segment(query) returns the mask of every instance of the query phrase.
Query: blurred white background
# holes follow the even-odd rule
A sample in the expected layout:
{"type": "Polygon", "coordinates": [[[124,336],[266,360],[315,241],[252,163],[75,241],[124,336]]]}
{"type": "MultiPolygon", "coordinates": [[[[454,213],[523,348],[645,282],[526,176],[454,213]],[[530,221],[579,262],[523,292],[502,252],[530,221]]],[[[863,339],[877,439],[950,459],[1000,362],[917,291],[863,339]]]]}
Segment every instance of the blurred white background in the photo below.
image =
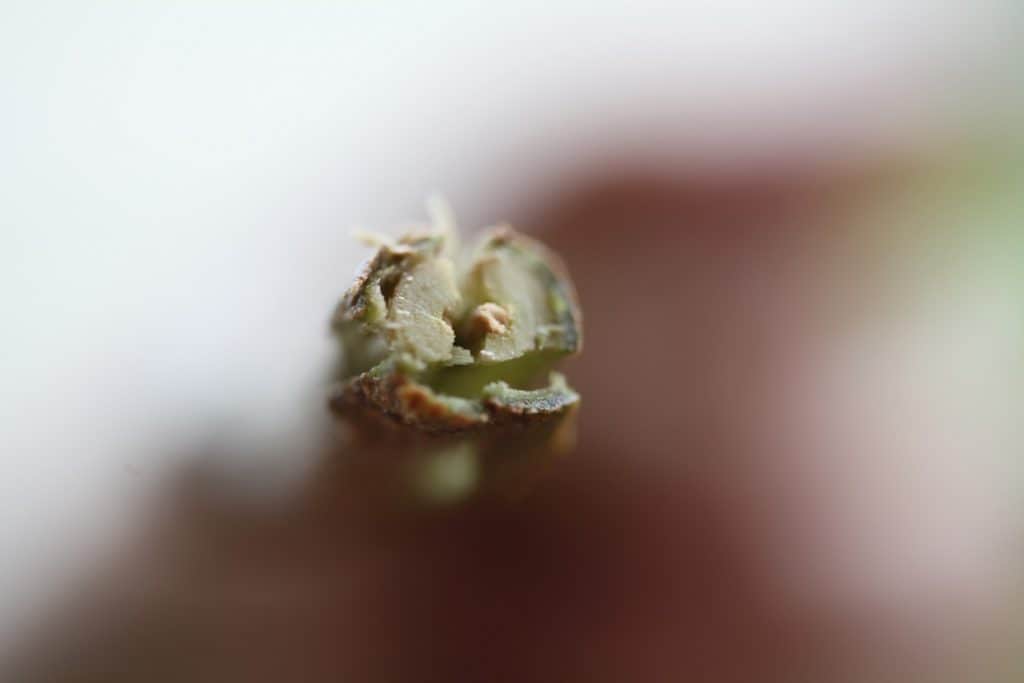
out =
{"type": "Polygon", "coordinates": [[[928,146],[968,119],[987,120],[1012,76],[1013,5],[992,2],[654,3],[258,2],[175,3],[6,2],[0,10],[0,292],[3,347],[0,419],[0,633],[6,631],[131,521],[131,510],[178,454],[224,431],[265,446],[298,432],[320,410],[319,389],[330,354],[324,321],[365,251],[348,237],[353,227],[389,228],[420,218],[423,197],[438,189],[447,195],[466,227],[516,217],[517,199],[542,194],[573,170],[625,157],[653,165],[684,162],[710,170],[770,162],[780,155],[858,160],[928,146]]]}

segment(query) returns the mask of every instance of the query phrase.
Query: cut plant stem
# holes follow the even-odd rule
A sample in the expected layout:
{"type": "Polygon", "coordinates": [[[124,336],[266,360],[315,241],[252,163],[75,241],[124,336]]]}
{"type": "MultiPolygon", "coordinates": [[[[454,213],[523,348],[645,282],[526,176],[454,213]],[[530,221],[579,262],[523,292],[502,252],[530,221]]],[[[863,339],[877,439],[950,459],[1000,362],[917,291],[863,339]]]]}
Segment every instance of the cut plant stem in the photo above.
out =
{"type": "Polygon", "coordinates": [[[579,396],[552,367],[562,358],[581,351],[582,320],[574,289],[561,260],[544,245],[505,226],[488,230],[471,246],[460,250],[454,229],[444,224],[394,240],[377,239],[378,250],[340,302],[332,322],[343,349],[343,374],[331,397],[331,408],[363,434],[362,444],[392,444],[397,449],[457,453],[435,470],[449,477],[439,490],[451,491],[454,482],[473,482],[471,460],[491,453],[566,446],[579,396]]]}

